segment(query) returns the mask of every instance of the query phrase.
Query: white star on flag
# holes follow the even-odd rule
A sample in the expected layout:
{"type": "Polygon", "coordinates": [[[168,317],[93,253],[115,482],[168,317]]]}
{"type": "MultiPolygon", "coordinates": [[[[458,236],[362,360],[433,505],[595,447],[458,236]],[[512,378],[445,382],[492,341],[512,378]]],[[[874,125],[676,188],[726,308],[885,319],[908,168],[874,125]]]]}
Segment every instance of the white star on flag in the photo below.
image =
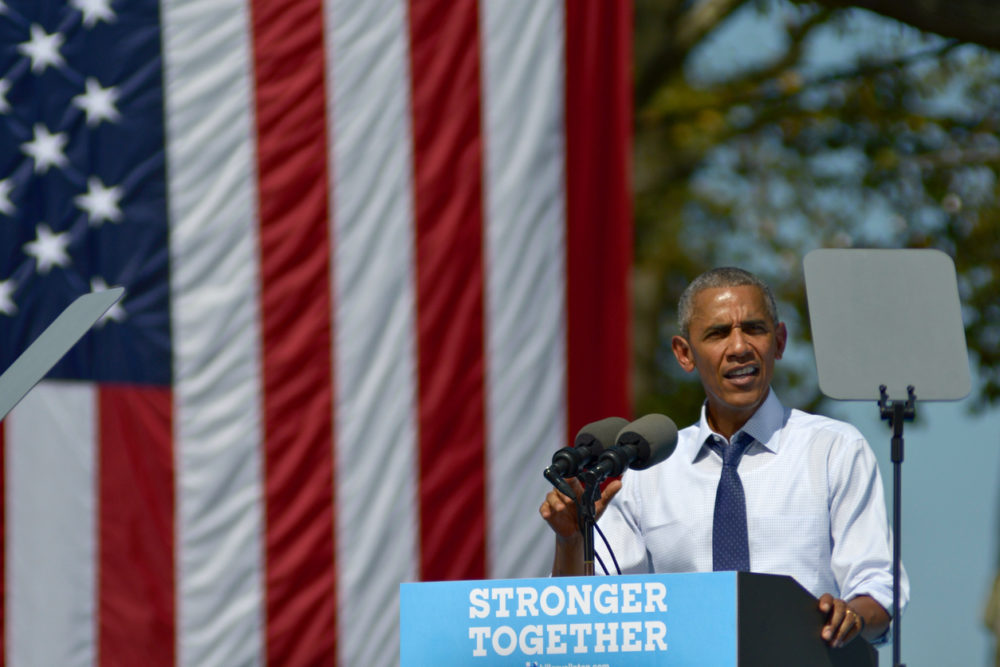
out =
{"type": "Polygon", "coordinates": [[[11,107],[6,97],[7,92],[10,90],[11,84],[4,78],[0,78],[0,113],[6,113],[10,111],[11,107]]]}
{"type": "Polygon", "coordinates": [[[123,216],[119,204],[122,197],[122,188],[118,186],[106,187],[97,176],[88,177],[88,191],[84,194],[76,196],[74,200],[78,208],[86,212],[91,226],[100,226],[104,221],[119,222],[123,216]]]}
{"type": "Polygon", "coordinates": [[[8,8],[4,1],[0,0],[0,14],[4,14],[7,13],[8,8]]]}
{"type": "Polygon", "coordinates": [[[67,251],[67,247],[70,239],[68,232],[58,233],[53,233],[45,223],[39,223],[36,229],[36,239],[23,245],[25,253],[35,258],[36,262],[36,269],[39,273],[46,274],[55,266],[66,267],[71,263],[67,251]]]}
{"type": "Polygon", "coordinates": [[[66,63],[59,51],[64,41],[62,34],[57,32],[51,34],[45,33],[44,29],[38,24],[32,24],[30,28],[31,37],[29,41],[18,44],[18,51],[30,58],[32,72],[37,74],[42,72],[49,66],[60,67],[66,63]]]}
{"type": "Polygon", "coordinates": [[[115,20],[116,16],[110,6],[112,0],[71,0],[71,6],[80,11],[83,16],[83,25],[88,28],[93,27],[99,20],[103,20],[109,23],[115,20]]]}
{"type": "Polygon", "coordinates": [[[121,117],[115,105],[119,93],[115,87],[102,88],[96,78],[88,77],[85,83],[86,91],[82,94],[75,96],[72,101],[74,105],[84,110],[87,115],[87,126],[95,126],[103,120],[115,122],[121,117]]]}
{"type": "Polygon", "coordinates": [[[17,311],[17,307],[13,300],[13,294],[17,284],[12,280],[0,281],[0,313],[7,315],[14,315],[17,311]]]}
{"type": "Polygon", "coordinates": [[[0,180],[0,213],[10,216],[14,213],[15,208],[10,199],[10,194],[13,189],[13,184],[9,178],[7,179],[0,180]]]}
{"type": "MultiPolygon", "coordinates": [[[[101,327],[110,319],[119,322],[126,320],[126,312],[122,306],[124,297],[111,306],[98,321],[96,326],[101,327]]],[[[91,292],[98,292],[107,291],[109,287],[103,278],[99,276],[95,276],[91,278],[91,292]]]]}
{"type": "Polygon", "coordinates": [[[21,147],[23,152],[34,159],[34,173],[46,173],[51,166],[63,167],[67,164],[68,160],[63,151],[68,140],[65,133],[52,134],[44,125],[37,122],[34,126],[34,135],[32,141],[24,143],[21,147]]]}

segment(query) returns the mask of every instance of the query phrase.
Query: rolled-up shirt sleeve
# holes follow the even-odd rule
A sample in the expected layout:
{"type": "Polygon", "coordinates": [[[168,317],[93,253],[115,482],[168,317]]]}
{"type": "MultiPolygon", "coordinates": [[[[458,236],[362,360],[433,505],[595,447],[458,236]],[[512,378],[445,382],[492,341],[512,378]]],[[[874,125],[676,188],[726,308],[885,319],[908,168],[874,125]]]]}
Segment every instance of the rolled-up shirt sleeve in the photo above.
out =
{"type": "MultiPolygon", "coordinates": [[[[828,466],[830,493],[831,568],[840,586],[841,597],[846,600],[862,595],[871,596],[892,615],[893,592],[891,532],[887,521],[883,485],[874,454],[862,435],[858,432],[856,437],[844,439],[829,450],[830,461],[828,466]]],[[[909,597],[909,584],[905,569],[901,568],[900,585],[900,607],[904,610],[909,597]]]]}

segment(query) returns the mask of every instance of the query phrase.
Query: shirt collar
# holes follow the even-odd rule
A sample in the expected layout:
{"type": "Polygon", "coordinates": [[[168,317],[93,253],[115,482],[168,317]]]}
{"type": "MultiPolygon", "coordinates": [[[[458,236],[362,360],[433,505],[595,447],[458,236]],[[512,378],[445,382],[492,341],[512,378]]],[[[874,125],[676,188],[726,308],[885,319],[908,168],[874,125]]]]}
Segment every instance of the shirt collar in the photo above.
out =
{"type": "MultiPolygon", "coordinates": [[[[785,420],[786,410],[774,391],[770,389],[765,400],[740,430],[734,433],[734,437],[741,432],[745,432],[766,448],[774,453],[778,452],[780,443],[777,434],[785,420]]],[[[689,452],[690,460],[694,461],[707,451],[705,444],[708,439],[716,434],[708,424],[707,415],[707,400],[702,406],[697,435],[689,452]]]]}

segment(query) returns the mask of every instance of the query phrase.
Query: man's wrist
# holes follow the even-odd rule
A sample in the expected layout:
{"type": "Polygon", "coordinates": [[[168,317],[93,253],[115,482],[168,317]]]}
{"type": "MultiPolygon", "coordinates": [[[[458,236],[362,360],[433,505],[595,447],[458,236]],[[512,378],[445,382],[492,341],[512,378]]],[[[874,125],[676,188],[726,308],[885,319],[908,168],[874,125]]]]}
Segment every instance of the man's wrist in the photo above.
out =
{"type": "Polygon", "coordinates": [[[567,536],[556,534],[557,545],[561,547],[572,548],[582,546],[582,534],[578,531],[567,536]]]}

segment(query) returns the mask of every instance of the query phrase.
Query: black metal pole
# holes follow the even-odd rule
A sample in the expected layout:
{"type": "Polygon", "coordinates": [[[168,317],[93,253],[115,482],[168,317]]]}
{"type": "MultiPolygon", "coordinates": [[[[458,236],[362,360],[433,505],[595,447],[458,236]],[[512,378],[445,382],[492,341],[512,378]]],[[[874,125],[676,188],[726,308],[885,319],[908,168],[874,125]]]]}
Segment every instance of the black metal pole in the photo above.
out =
{"type": "Polygon", "coordinates": [[[596,501],[600,491],[600,481],[591,470],[585,470],[577,477],[583,485],[583,490],[578,503],[578,521],[583,541],[584,576],[595,575],[595,567],[594,526],[596,522],[596,501]]]}
{"type": "Polygon", "coordinates": [[[901,624],[900,603],[901,555],[901,476],[904,451],[903,424],[915,417],[915,387],[907,386],[907,401],[894,400],[890,402],[886,393],[886,386],[881,384],[879,404],[881,418],[888,421],[893,430],[891,441],[891,460],[893,464],[893,607],[892,612],[893,646],[893,667],[905,667],[901,662],[901,624]]]}
{"type": "Polygon", "coordinates": [[[901,475],[904,452],[904,443],[902,435],[903,410],[904,405],[899,400],[893,403],[893,421],[894,435],[891,442],[891,456],[894,470],[893,511],[893,616],[893,666],[902,667],[901,658],[901,635],[900,592],[901,556],[901,475]]]}

